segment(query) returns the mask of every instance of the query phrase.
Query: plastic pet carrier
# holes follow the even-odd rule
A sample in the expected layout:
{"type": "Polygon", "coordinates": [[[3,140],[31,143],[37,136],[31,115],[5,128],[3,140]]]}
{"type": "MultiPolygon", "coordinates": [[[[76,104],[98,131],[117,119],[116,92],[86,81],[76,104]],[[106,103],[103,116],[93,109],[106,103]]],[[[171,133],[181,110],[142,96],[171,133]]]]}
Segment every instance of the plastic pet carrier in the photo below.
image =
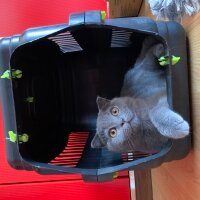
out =
{"type": "Polygon", "coordinates": [[[119,96],[123,81],[124,74],[134,63],[140,52],[142,43],[145,37],[151,35],[164,44],[169,55],[177,55],[181,57],[181,61],[176,66],[166,65],[166,76],[169,105],[189,122],[189,99],[186,37],[183,28],[175,22],[156,22],[146,17],[122,18],[103,20],[101,12],[95,11],[71,15],[69,24],[58,25],[29,29],[22,34],[0,39],[0,71],[1,75],[0,84],[1,91],[0,96],[2,102],[5,138],[7,151],[7,159],[12,168],[19,169],[34,170],[41,174],[80,173],[85,181],[103,181],[112,180],[113,174],[118,171],[150,168],[158,166],[164,162],[184,158],[190,149],[190,136],[182,139],[169,141],[160,152],[153,154],[145,154],[141,152],[133,152],[121,154],[111,152],[105,149],[92,149],[90,145],[96,129],[96,120],[98,111],[96,101],[97,95],[109,98],[119,96]]]}

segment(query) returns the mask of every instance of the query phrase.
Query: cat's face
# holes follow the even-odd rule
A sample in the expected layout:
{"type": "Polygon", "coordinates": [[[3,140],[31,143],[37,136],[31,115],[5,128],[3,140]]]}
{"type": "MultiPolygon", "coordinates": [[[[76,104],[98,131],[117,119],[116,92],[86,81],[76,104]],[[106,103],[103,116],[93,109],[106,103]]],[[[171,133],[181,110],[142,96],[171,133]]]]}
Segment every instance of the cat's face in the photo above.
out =
{"type": "Polygon", "coordinates": [[[112,100],[111,101],[100,97],[97,98],[97,103],[99,110],[97,121],[97,131],[95,136],[91,144],[92,148],[94,148],[107,147],[109,150],[119,152],[129,151],[129,150],[133,149],[133,147],[130,141],[131,139],[132,141],[132,135],[133,135],[138,132],[139,124],[139,120],[136,113],[131,108],[131,102],[132,103],[128,97],[124,97],[116,98],[112,100]]]}

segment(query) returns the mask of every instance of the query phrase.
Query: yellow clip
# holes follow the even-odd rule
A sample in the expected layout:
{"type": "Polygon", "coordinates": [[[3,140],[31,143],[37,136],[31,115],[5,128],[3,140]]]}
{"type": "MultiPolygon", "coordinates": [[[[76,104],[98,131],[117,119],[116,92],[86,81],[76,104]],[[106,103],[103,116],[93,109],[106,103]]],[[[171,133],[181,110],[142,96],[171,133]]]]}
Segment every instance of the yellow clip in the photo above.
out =
{"type": "Polygon", "coordinates": [[[105,11],[101,11],[101,19],[104,20],[106,19],[106,12],[105,11]]]}
{"type": "Polygon", "coordinates": [[[113,175],[113,177],[114,179],[118,177],[119,173],[118,172],[114,172],[113,175]]]}
{"type": "Polygon", "coordinates": [[[15,132],[11,131],[8,132],[9,138],[9,140],[14,143],[17,141],[17,134],[15,132]]]}
{"type": "Polygon", "coordinates": [[[28,134],[23,134],[18,136],[19,140],[19,142],[26,143],[24,142],[28,142],[29,138],[28,134]]]}
{"type": "Polygon", "coordinates": [[[162,66],[169,65],[170,64],[170,60],[171,60],[171,64],[174,65],[178,63],[181,58],[173,55],[171,57],[165,56],[160,57],[158,60],[160,65],[162,66]]]}
{"type": "Polygon", "coordinates": [[[2,79],[11,79],[10,76],[10,70],[6,70],[1,76],[2,79]]]}
{"type": "MultiPolygon", "coordinates": [[[[11,131],[8,132],[10,142],[11,142],[15,143],[17,140],[17,134],[15,132],[11,131]]],[[[29,138],[28,134],[21,134],[23,135],[18,135],[18,138],[19,142],[23,143],[28,142],[29,138]]]]}
{"type": "Polygon", "coordinates": [[[24,100],[28,103],[33,103],[34,101],[34,97],[28,97],[24,100]]]}
{"type": "Polygon", "coordinates": [[[17,69],[18,70],[13,70],[12,73],[12,78],[17,78],[18,79],[22,78],[22,71],[17,69]]]}
{"type": "Polygon", "coordinates": [[[11,79],[11,76],[13,78],[17,78],[18,79],[22,78],[22,71],[17,69],[18,70],[13,70],[9,71],[11,70],[6,70],[1,76],[2,79],[11,79]]]}

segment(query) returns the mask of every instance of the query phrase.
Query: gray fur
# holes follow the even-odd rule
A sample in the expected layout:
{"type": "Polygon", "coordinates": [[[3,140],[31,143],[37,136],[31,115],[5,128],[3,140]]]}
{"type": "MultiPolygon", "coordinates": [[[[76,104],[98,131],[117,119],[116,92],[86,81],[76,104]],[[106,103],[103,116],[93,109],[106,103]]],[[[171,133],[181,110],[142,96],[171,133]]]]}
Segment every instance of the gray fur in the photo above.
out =
{"type": "Polygon", "coordinates": [[[134,66],[126,73],[121,91],[121,97],[116,98],[109,100],[99,97],[97,99],[97,103],[99,110],[97,121],[97,132],[91,144],[92,148],[98,148],[106,146],[110,150],[118,152],[140,151],[147,152],[152,152],[159,151],[168,140],[168,138],[178,139],[184,137],[189,134],[189,125],[181,116],[170,109],[167,102],[166,91],[166,84],[164,70],[161,69],[156,58],[164,54],[164,48],[162,44],[154,44],[155,41],[152,38],[148,37],[144,40],[141,53],[134,66]],[[112,107],[117,107],[119,112],[116,116],[112,114],[112,107]],[[114,128],[117,132],[115,137],[110,136],[109,131],[114,128]]]}
{"type": "Polygon", "coordinates": [[[180,22],[183,15],[186,14],[190,16],[196,13],[200,10],[200,0],[149,0],[149,4],[152,11],[153,15],[157,16],[157,18],[166,18],[170,20],[174,20],[180,22]]]}

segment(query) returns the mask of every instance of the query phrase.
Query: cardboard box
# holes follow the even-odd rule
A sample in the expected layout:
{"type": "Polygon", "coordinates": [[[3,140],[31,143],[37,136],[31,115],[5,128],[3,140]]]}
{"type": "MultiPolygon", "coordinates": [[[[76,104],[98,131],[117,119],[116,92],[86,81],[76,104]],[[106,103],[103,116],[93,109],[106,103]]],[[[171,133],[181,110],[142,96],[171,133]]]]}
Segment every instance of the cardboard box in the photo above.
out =
{"type": "Polygon", "coordinates": [[[108,4],[109,16],[111,18],[123,17],[138,16],[139,11],[142,3],[142,0],[107,0],[108,4]]]}

